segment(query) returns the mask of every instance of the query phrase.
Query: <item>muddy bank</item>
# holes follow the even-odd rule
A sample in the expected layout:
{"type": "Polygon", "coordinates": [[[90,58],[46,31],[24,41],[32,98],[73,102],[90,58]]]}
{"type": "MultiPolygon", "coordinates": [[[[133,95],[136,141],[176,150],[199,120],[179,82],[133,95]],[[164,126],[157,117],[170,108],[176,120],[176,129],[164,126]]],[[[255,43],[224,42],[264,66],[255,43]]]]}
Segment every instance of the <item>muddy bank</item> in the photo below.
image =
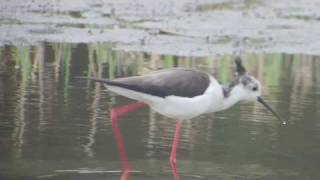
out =
{"type": "Polygon", "coordinates": [[[148,0],[140,0],[136,1],[124,0],[117,2],[109,0],[71,0],[65,1],[57,0],[53,2],[48,0],[29,0],[22,3],[18,0],[1,2],[0,9],[0,45],[11,44],[18,46],[26,46],[33,45],[43,42],[74,43],[113,43],[116,50],[139,51],[166,54],[194,56],[204,56],[218,54],[248,52],[282,52],[287,53],[320,54],[320,12],[316,9],[320,6],[320,2],[315,0],[306,2],[297,0],[285,0],[280,2],[273,0],[267,2],[259,0],[245,0],[241,1],[223,0],[210,1],[206,0],[197,0],[175,1],[169,0],[156,2],[148,0]]]}

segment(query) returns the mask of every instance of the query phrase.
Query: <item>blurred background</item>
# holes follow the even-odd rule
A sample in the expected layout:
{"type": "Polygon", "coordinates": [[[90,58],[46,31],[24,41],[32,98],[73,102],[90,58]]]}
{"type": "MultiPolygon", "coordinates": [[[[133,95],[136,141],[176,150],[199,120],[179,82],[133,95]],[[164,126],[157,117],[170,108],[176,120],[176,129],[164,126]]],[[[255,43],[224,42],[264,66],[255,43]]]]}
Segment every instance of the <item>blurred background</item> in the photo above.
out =
{"type": "MultiPolygon", "coordinates": [[[[181,179],[229,179],[240,180],[263,179],[268,180],[319,179],[320,151],[320,51],[320,24],[319,1],[268,1],[250,0],[236,1],[220,0],[152,1],[148,0],[130,1],[125,0],[119,1],[30,0],[23,3],[17,0],[0,2],[0,179],[27,179],[120,179],[121,165],[111,128],[110,115],[111,108],[127,104],[133,101],[106,91],[102,85],[77,79],[78,76],[89,76],[113,78],[144,74],[159,69],[175,67],[195,68],[215,75],[221,83],[226,84],[233,78],[233,57],[240,54],[249,72],[262,82],[264,97],[280,115],[290,123],[284,127],[258,103],[239,104],[226,111],[201,116],[183,124],[181,144],[177,158],[181,179]]],[[[147,107],[122,118],[119,124],[133,172],[130,179],[173,179],[168,159],[176,121],[157,114],[147,107]]]]}

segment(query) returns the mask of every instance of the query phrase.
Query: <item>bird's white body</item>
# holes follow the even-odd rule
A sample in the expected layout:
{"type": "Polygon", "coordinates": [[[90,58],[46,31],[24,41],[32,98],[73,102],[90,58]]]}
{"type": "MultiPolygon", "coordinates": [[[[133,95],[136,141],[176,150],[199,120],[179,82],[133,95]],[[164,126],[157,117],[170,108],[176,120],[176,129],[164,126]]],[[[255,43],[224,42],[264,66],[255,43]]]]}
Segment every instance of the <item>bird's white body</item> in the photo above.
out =
{"type": "Polygon", "coordinates": [[[164,98],[143,93],[119,87],[106,85],[109,90],[126,97],[136,100],[141,101],[147,104],[155,111],[167,117],[182,120],[188,120],[193,118],[202,114],[215,112],[223,110],[228,108],[240,100],[237,93],[233,93],[230,97],[226,99],[223,94],[222,85],[212,76],[210,76],[210,83],[208,87],[204,93],[200,95],[193,97],[182,97],[171,95],[164,98]]]}

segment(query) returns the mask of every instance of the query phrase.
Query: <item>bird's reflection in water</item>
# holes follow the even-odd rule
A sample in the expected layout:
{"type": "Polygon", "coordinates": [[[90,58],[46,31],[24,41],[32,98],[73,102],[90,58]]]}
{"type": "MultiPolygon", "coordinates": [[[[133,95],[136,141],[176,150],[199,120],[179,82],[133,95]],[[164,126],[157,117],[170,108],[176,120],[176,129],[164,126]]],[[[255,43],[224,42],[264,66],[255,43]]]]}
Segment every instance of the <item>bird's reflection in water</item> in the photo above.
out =
{"type": "MultiPolygon", "coordinates": [[[[132,170],[132,168],[129,163],[127,154],[123,141],[122,135],[118,125],[118,121],[119,121],[121,117],[131,112],[133,112],[137,110],[146,106],[147,105],[141,102],[137,102],[135,103],[129,104],[124,106],[113,108],[111,112],[112,130],[115,140],[120,158],[121,162],[121,176],[120,180],[129,180],[132,170]]],[[[171,161],[170,160],[170,164],[172,169],[174,180],[180,180],[180,177],[176,167],[176,163],[171,161]]]]}
{"type": "Polygon", "coordinates": [[[128,161],[128,158],[123,141],[122,135],[118,125],[118,122],[122,116],[141,108],[146,105],[142,104],[144,103],[136,102],[138,103],[133,103],[128,105],[115,108],[113,108],[111,112],[112,130],[115,140],[120,158],[121,162],[121,180],[129,180],[130,178],[131,169],[132,169],[128,161]]]}

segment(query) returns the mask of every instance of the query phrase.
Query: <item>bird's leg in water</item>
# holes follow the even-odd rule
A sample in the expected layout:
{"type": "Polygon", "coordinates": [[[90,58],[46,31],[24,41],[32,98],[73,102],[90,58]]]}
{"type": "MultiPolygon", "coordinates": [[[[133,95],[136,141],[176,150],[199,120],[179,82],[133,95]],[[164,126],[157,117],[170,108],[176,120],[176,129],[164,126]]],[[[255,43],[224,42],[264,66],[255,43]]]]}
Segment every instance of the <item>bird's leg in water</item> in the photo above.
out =
{"type": "Polygon", "coordinates": [[[179,145],[180,131],[182,122],[179,119],[176,123],[176,125],[175,134],[173,139],[171,152],[170,155],[170,163],[172,170],[174,178],[174,180],[180,180],[180,178],[179,174],[177,170],[176,163],[176,157],[177,149],[179,145]]]}
{"type": "Polygon", "coordinates": [[[138,103],[134,103],[127,105],[115,108],[112,109],[111,113],[112,129],[113,133],[116,143],[120,158],[121,162],[122,170],[122,174],[121,179],[128,180],[130,175],[130,172],[131,168],[128,162],[128,158],[123,141],[122,135],[118,125],[118,121],[120,118],[121,117],[129,113],[137,110],[145,106],[145,104],[141,102],[136,102],[138,103]]]}
{"type": "Polygon", "coordinates": [[[147,105],[141,102],[137,102],[135,103],[129,104],[124,106],[113,108],[111,112],[111,119],[114,120],[114,119],[117,120],[122,116],[123,116],[131,112],[133,112],[147,105]]]}

